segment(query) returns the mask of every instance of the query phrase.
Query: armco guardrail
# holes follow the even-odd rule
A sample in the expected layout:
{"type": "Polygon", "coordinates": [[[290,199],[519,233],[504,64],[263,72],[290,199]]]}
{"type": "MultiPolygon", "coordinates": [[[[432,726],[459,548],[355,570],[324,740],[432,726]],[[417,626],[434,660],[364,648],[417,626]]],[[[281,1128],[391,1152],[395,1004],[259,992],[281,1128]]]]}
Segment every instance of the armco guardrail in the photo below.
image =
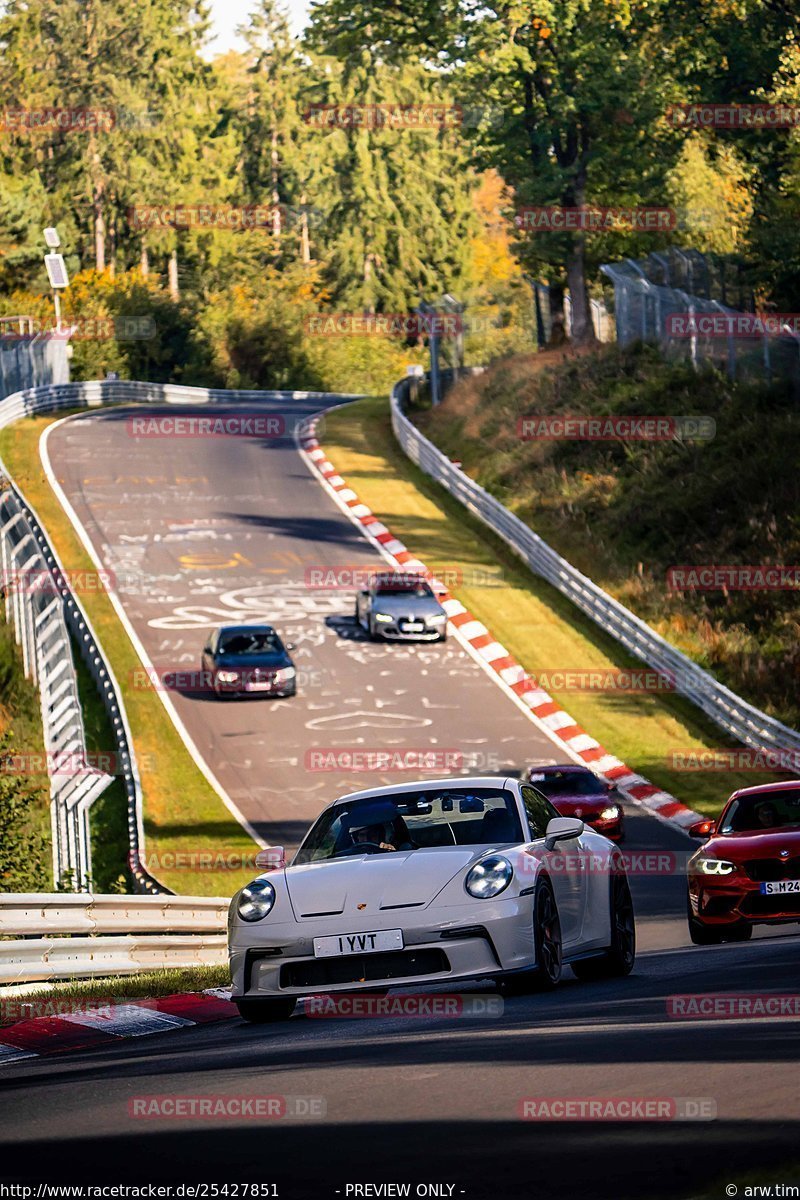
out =
{"type": "MultiPolygon", "coordinates": [[[[13,622],[17,642],[22,647],[24,672],[39,688],[47,766],[50,782],[54,876],[58,884],[72,876],[73,887],[86,888],[92,875],[88,812],[95,799],[113,782],[113,778],[89,766],[81,707],[65,613],[68,605],[54,573],[18,495],[9,485],[0,496],[0,553],[2,557],[2,583],[5,599],[6,619],[13,622]]],[[[26,758],[21,771],[31,769],[26,758]]]]}
{"type": "MultiPolygon", "coordinates": [[[[136,888],[141,892],[167,892],[141,863],[144,844],[141,787],[130,730],[121,692],[80,600],[68,588],[68,578],[35,513],[0,463],[5,475],[5,509],[0,511],[2,522],[13,521],[7,528],[11,546],[15,545],[16,530],[24,528],[24,547],[12,560],[21,569],[29,569],[21,559],[27,548],[40,556],[52,580],[40,591],[52,590],[59,599],[57,606],[46,611],[63,619],[89,668],[109,716],[115,739],[115,753],[126,789],[128,809],[129,863],[136,888]]],[[[108,380],[57,384],[18,392],[0,401],[0,429],[27,416],[124,403],[211,404],[260,404],[326,394],[303,391],[277,391],[227,390],[131,381],[108,380]]],[[[51,772],[51,787],[54,799],[54,865],[56,883],[68,874],[75,889],[85,888],[90,874],[90,851],[87,839],[89,806],[96,793],[80,792],[76,780],[54,779],[51,772]]],[[[26,669],[42,684],[39,653],[34,651],[36,623],[42,616],[41,602],[19,590],[13,614],[26,656],[26,669]]],[[[61,688],[68,679],[70,695],[77,696],[77,682],[69,649],[60,635],[57,642],[46,639],[41,652],[47,658],[46,680],[54,677],[61,688]]],[[[50,691],[40,691],[47,743],[59,746],[66,711],[53,706],[50,691]]],[[[71,724],[77,756],[80,752],[76,720],[71,724]]],[[[52,639],[54,626],[48,625],[48,639],[52,639]]],[[[59,700],[66,697],[67,688],[57,694],[59,700]]]]}
{"type": "Polygon", "coordinates": [[[600,588],[556,552],[518,518],[454,464],[416,428],[403,411],[410,381],[402,380],[395,388],[390,399],[394,435],[407,456],[506,542],[535,573],[543,577],[633,655],[675,681],[675,689],[703,710],[718,726],[746,746],[793,754],[800,751],[800,734],[742,699],[653,631],[646,623],[600,588]]]}
{"type": "Polygon", "coordinates": [[[148,969],[221,965],[226,961],[226,928],[228,899],[201,897],[35,894],[0,894],[0,984],[18,984],[57,979],[123,975],[148,969]]]}

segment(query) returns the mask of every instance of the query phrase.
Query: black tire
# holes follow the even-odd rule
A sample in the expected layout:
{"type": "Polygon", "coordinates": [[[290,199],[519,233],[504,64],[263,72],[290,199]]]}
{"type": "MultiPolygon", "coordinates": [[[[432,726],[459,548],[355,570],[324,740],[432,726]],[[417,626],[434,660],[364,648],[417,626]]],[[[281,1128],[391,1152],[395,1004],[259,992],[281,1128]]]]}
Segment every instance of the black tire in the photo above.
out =
{"type": "Polygon", "coordinates": [[[260,1024],[272,1023],[287,1020],[291,1017],[296,1005],[296,1000],[292,998],[261,999],[255,998],[242,998],[235,1001],[240,1016],[249,1023],[260,1024]]]}
{"type": "Polygon", "coordinates": [[[500,990],[508,996],[523,995],[539,991],[550,991],[557,986],[561,978],[563,962],[563,947],[559,914],[552,886],[547,876],[541,876],[537,881],[534,897],[533,916],[533,936],[537,966],[533,969],[508,974],[499,978],[500,990]]]}
{"type": "Polygon", "coordinates": [[[572,963],[572,969],[578,980],[587,981],[625,977],[631,973],[635,962],[636,950],[636,933],[634,909],[628,880],[624,874],[613,874],[611,883],[610,896],[611,918],[611,940],[608,948],[602,956],[572,963]]]}

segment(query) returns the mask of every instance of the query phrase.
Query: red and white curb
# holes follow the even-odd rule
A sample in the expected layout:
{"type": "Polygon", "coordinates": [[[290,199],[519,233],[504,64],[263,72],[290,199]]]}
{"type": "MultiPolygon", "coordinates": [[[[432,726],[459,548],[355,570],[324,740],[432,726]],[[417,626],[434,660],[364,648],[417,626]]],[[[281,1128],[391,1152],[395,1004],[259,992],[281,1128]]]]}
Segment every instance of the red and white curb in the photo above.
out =
{"type": "MultiPolygon", "coordinates": [[[[0,1066],[56,1053],[76,1051],[114,1044],[120,1041],[238,1017],[237,1010],[221,990],[212,989],[207,991],[125,1002],[86,1001],[86,1011],[79,1010],[76,1003],[57,999],[15,999],[12,1003],[22,1012],[39,1008],[56,1015],[32,1016],[0,1028],[0,1066]]],[[[10,1002],[6,1000],[0,1003],[7,1010],[10,1002]]]]}
{"type": "MultiPolygon", "coordinates": [[[[433,582],[449,620],[449,628],[465,648],[542,731],[573,760],[587,766],[597,774],[615,785],[623,795],[661,820],[683,831],[703,817],[631,769],[594,739],[545,691],[541,689],[503,645],[498,642],[484,624],[475,618],[439,580],[433,582]]],[[[312,418],[298,437],[298,448],[307,465],[323,484],[340,508],[394,567],[409,572],[428,573],[427,568],[372,512],[348,485],[327,457],[316,436],[316,418],[312,418]]]]}

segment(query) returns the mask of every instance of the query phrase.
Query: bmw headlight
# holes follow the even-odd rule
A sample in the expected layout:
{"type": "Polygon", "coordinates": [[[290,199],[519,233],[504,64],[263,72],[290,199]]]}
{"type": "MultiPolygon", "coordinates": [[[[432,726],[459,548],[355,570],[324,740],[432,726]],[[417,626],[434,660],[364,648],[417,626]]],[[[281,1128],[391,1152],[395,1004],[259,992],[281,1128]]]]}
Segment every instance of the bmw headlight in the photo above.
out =
{"type": "Polygon", "coordinates": [[[509,884],[513,876],[513,869],[511,863],[504,857],[497,855],[492,855],[475,864],[468,873],[465,880],[465,887],[468,893],[475,898],[493,898],[502,892],[509,884]]]}
{"type": "Polygon", "coordinates": [[[287,682],[293,680],[296,676],[296,669],[293,667],[287,667],[277,670],[275,673],[275,681],[279,683],[287,682]]]}
{"type": "Polygon", "coordinates": [[[695,860],[692,865],[697,868],[703,873],[707,875],[728,875],[735,871],[736,865],[731,862],[711,857],[704,856],[695,860]]]}
{"type": "Polygon", "coordinates": [[[216,674],[217,680],[222,683],[236,683],[239,677],[238,671],[220,670],[216,674]]]}
{"type": "Polygon", "coordinates": [[[620,814],[620,809],[616,806],[609,806],[601,811],[600,818],[604,820],[613,820],[618,818],[620,814]]]}
{"type": "Polygon", "coordinates": [[[430,615],[428,618],[428,623],[432,624],[435,623],[444,623],[447,619],[447,615],[444,613],[440,614],[430,615]]]}
{"type": "Polygon", "coordinates": [[[391,623],[394,619],[391,615],[379,613],[374,613],[374,620],[379,623],[391,623]]]}
{"type": "Polygon", "coordinates": [[[239,896],[237,906],[238,915],[242,920],[250,922],[260,920],[267,916],[274,906],[276,895],[273,885],[267,879],[257,879],[242,889],[239,896]]]}

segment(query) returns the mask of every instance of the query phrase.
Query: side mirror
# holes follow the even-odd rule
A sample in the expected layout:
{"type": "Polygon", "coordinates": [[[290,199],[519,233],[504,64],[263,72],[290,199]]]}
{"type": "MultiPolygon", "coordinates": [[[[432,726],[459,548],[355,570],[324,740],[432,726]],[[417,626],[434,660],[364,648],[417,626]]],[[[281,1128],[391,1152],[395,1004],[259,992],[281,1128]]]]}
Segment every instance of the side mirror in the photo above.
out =
{"type": "Polygon", "coordinates": [[[285,647],[287,651],[294,651],[296,647],[297,646],[293,643],[287,643],[286,642],[285,647]]]}
{"type": "Polygon", "coordinates": [[[255,856],[255,866],[266,869],[283,869],[286,865],[285,848],[281,846],[272,846],[259,851],[255,856]]]}
{"type": "Polygon", "coordinates": [[[705,819],[695,823],[688,828],[687,832],[690,837],[706,839],[712,836],[716,830],[716,821],[709,819],[705,819]]]}
{"type": "Polygon", "coordinates": [[[552,851],[559,842],[576,838],[584,832],[585,826],[581,819],[566,817],[558,817],[550,820],[546,828],[545,841],[545,850],[552,851]]]}

